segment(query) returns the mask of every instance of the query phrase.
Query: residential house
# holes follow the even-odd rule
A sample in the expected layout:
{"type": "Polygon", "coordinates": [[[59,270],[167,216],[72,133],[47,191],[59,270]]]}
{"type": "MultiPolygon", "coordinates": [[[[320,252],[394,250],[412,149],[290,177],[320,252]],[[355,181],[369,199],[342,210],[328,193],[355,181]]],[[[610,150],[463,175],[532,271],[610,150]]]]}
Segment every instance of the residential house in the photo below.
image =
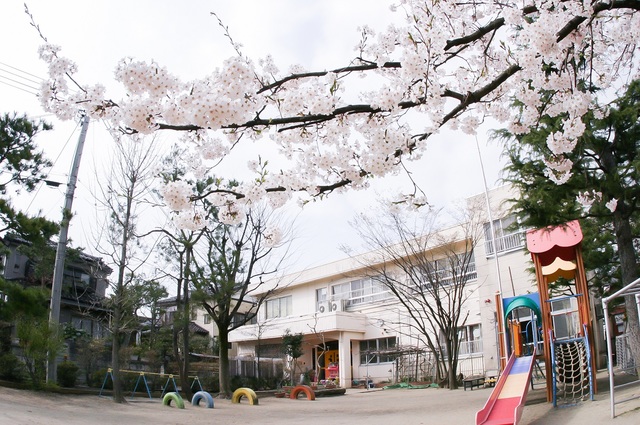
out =
{"type": "MultiPolygon", "coordinates": [[[[266,356],[270,353],[281,353],[282,337],[287,330],[292,333],[302,333],[304,354],[298,360],[299,371],[321,370],[319,379],[339,379],[340,385],[347,387],[364,382],[396,381],[409,377],[420,380],[433,374],[433,357],[409,323],[411,317],[386,287],[371,277],[371,273],[362,264],[361,258],[348,258],[297,273],[278,280],[283,289],[266,301],[258,316],[257,323],[244,326],[231,333],[230,339],[237,347],[239,357],[254,358],[258,355],[266,356]]],[[[468,375],[499,369],[499,361],[496,307],[496,294],[500,291],[507,297],[535,291],[534,277],[526,271],[531,265],[530,256],[524,251],[524,236],[521,230],[513,231],[510,225],[514,223],[505,201],[514,195],[506,185],[489,193],[493,226],[489,223],[485,195],[481,194],[467,200],[473,208],[480,209],[484,215],[485,229],[473,252],[473,261],[466,270],[468,298],[463,307],[468,314],[465,325],[459,332],[461,342],[459,372],[468,375]]],[[[442,235],[453,234],[454,228],[442,230],[442,235]]],[[[263,285],[263,291],[268,290],[269,285],[263,285]]]]}
{"type": "MultiPolygon", "coordinates": [[[[207,311],[199,305],[192,305],[191,308],[189,329],[192,335],[199,335],[210,338],[212,347],[217,347],[217,338],[219,334],[217,326],[207,311]]],[[[174,296],[159,301],[158,305],[163,311],[160,321],[162,326],[172,326],[177,310],[177,298],[174,296]]],[[[232,357],[237,354],[233,343],[229,348],[229,356],[232,357]]],[[[194,353],[192,354],[200,355],[204,353],[194,353]]]]}
{"type": "MultiPolygon", "coordinates": [[[[112,271],[100,258],[89,255],[81,251],[76,254],[67,256],[63,277],[59,323],[64,324],[69,324],[79,331],[96,338],[106,336],[107,332],[104,324],[108,310],[103,304],[108,283],[108,277],[112,271]]],[[[18,249],[29,242],[11,234],[6,234],[2,241],[7,250],[2,259],[3,263],[3,275],[6,280],[18,282],[24,286],[31,286],[38,285],[51,288],[52,276],[45,276],[38,281],[35,276],[36,260],[30,258],[18,249]]],[[[55,252],[55,246],[50,248],[55,252]]]]}

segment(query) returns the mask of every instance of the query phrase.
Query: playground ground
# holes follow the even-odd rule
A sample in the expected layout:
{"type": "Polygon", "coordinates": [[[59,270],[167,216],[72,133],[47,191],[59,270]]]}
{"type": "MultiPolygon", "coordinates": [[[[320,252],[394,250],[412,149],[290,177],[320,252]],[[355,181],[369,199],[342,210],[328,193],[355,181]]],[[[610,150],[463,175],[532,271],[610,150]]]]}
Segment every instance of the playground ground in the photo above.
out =
{"type": "MultiPolygon", "coordinates": [[[[367,425],[474,424],[476,410],[482,408],[492,389],[487,388],[468,391],[430,388],[381,390],[348,389],[346,395],[319,398],[314,401],[281,399],[270,397],[261,398],[258,405],[249,405],[244,398],[240,404],[233,404],[228,400],[215,400],[215,409],[186,405],[185,409],[164,406],[160,400],[137,397],[122,405],[115,405],[110,398],[93,395],[66,395],[36,392],[0,387],[0,423],[16,425],[29,424],[67,425],[78,424],[124,425],[151,424],[223,424],[227,425],[242,424],[280,425],[297,424],[367,425]]],[[[540,393],[531,394],[532,404],[525,406],[521,424],[530,425],[556,424],[571,425],[596,424],[635,425],[640,423],[640,399],[627,402],[616,406],[617,418],[610,419],[609,393],[607,389],[596,396],[596,401],[587,401],[573,407],[553,408],[550,403],[540,402],[540,393]]],[[[618,399],[640,394],[640,384],[615,391],[618,399]]]]}

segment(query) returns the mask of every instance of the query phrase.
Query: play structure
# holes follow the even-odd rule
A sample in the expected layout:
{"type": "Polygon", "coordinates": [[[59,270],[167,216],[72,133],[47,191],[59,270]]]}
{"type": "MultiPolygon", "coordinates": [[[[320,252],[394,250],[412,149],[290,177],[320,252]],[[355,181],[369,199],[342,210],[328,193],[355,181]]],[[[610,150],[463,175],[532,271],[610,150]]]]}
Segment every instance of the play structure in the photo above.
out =
{"type": "MultiPolygon", "coordinates": [[[[167,377],[166,381],[162,388],[161,398],[163,398],[170,388],[171,385],[175,393],[179,394],[179,389],[173,374],[167,374],[126,370],[125,370],[124,369],[119,371],[123,374],[134,374],[138,376],[133,390],[131,394],[131,398],[135,397],[136,392],[143,387],[150,400],[152,397],[147,376],[157,376],[163,379],[167,377]]],[[[110,379],[113,384],[113,372],[112,368],[108,368],[101,388],[98,396],[101,396],[104,391],[110,379]]],[[[198,376],[188,376],[188,378],[192,380],[190,387],[192,391],[203,391],[203,389],[198,376]]]]}
{"type": "Polygon", "coordinates": [[[505,336],[500,348],[502,359],[502,372],[488,401],[476,415],[476,424],[517,424],[520,419],[528,391],[534,367],[538,367],[546,379],[547,400],[557,406],[571,405],[588,398],[592,399],[596,390],[593,375],[595,369],[589,308],[589,296],[581,249],[582,233],[577,220],[564,225],[526,232],[527,246],[533,260],[539,292],[510,298],[502,298],[501,294],[497,295],[499,333],[505,336]],[[561,279],[562,285],[553,285],[561,279]],[[540,365],[544,364],[544,373],[540,365]]]}
{"type": "Polygon", "coordinates": [[[483,408],[476,415],[476,424],[516,424],[521,416],[535,360],[535,356],[530,356],[516,357],[514,352],[510,357],[489,399],[483,408]]]}

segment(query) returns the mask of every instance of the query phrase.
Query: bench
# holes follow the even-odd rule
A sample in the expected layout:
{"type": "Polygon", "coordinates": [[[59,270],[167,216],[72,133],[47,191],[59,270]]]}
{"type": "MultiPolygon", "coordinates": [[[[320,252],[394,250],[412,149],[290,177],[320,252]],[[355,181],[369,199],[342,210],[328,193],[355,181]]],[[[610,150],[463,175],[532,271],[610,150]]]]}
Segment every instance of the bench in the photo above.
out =
{"type": "Polygon", "coordinates": [[[470,376],[466,378],[463,379],[463,386],[465,392],[469,387],[472,391],[474,386],[479,388],[485,384],[485,378],[486,377],[477,375],[475,376],[470,376]]]}

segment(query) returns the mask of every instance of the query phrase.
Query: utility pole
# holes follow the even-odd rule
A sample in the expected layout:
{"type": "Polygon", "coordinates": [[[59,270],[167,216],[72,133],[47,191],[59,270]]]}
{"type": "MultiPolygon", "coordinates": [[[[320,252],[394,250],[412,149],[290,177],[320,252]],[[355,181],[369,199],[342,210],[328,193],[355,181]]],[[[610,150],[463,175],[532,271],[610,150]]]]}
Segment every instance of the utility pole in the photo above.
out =
{"type": "MultiPolygon", "coordinates": [[[[51,326],[58,326],[60,319],[60,312],[61,296],[64,272],[69,223],[71,219],[72,215],[71,211],[81,158],[89,123],[89,117],[85,115],[82,122],[82,126],[69,178],[63,211],[63,215],[60,227],[59,239],[57,246],[52,287],[49,322],[51,326]]],[[[57,369],[56,358],[49,357],[47,363],[47,383],[55,383],[57,376],[57,369]]]]}
{"type": "MultiPolygon", "coordinates": [[[[496,270],[499,293],[500,293],[500,301],[501,303],[504,296],[500,267],[498,256],[498,249],[495,228],[492,216],[490,200],[485,171],[479,144],[477,136],[475,137],[476,145],[483,179],[484,191],[490,230],[492,238],[491,242],[493,246],[494,261],[496,270]]],[[[498,343],[504,346],[504,357],[500,355],[500,350],[498,346],[498,355],[499,367],[501,370],[501,360],[504,358],[505,365],[508,360],[508,342],[506,326],[498,343]]],[[[499,316],[497,320],[503,321],[505,319],[499,316]]],[[[495,311],[498,311],[497,306],[495,311]]]]}

